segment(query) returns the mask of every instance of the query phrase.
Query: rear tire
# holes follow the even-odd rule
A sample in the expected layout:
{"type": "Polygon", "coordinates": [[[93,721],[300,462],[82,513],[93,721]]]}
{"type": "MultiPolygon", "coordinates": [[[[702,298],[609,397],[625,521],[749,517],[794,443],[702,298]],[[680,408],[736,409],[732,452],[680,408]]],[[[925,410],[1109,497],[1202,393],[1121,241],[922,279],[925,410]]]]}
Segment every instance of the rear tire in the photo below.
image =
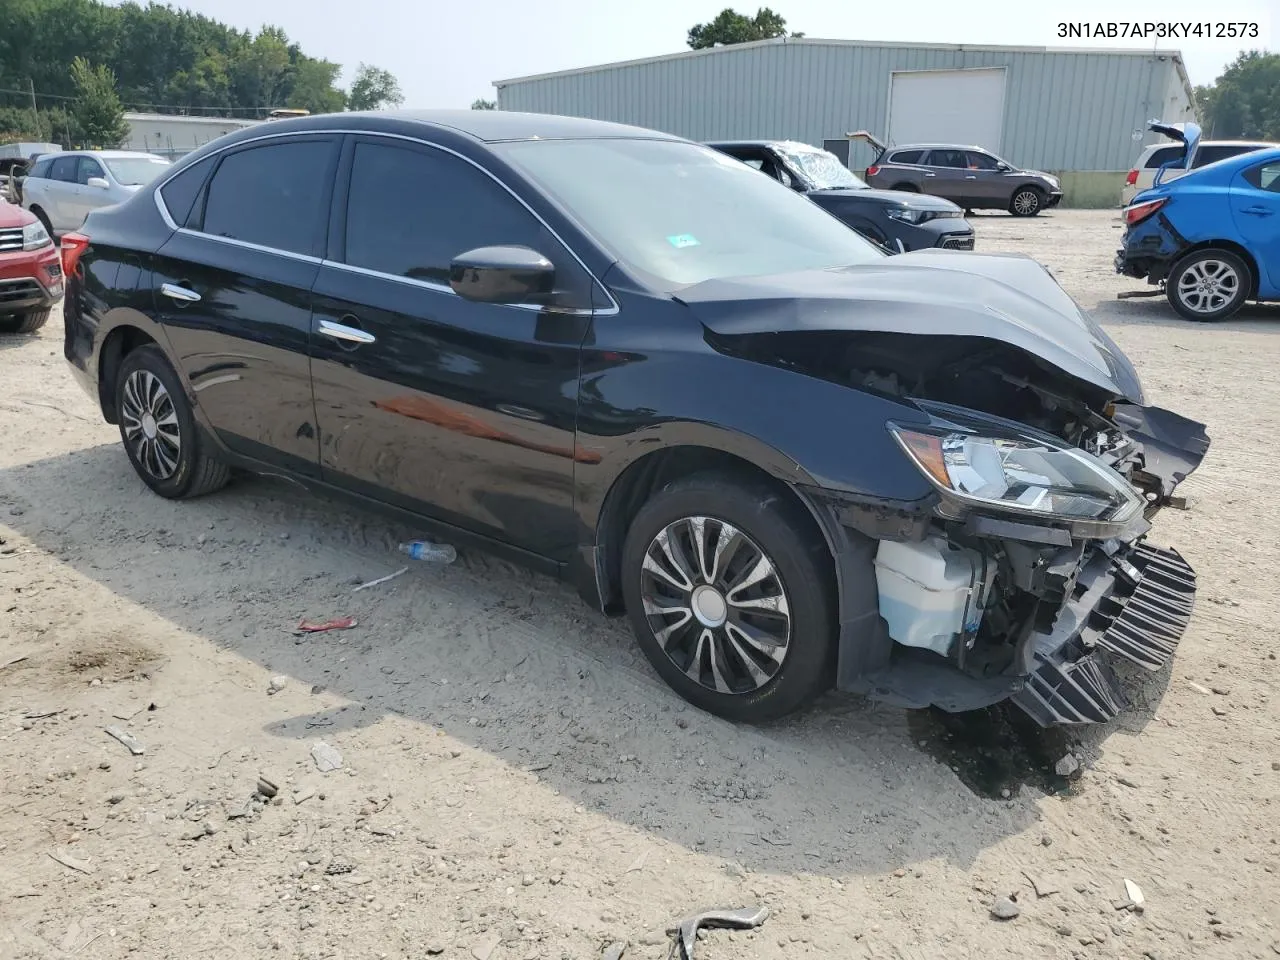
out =
{"type": "Polygon", "coordinates": [[[620,568],[627,611],[641,649],[662,678],[686,700],[702,709],[735,722],[759,723],[777,719],[807,705],[831,684],[838,631],[833,566],[827,546],[802,506],[765,483],[715,471],[677,480],[654,495],[631,522],[623,548],[620,568]],[[703,538],[702,562],[697,559],[697,537],[703,538]]]}
{"type": "Polygon", "coordinates": [[[1015,217],[1030,217],[1038,215],[1043,208],[1045,198],[1042,191],[1034,187],[1025,187],[1017,189],[1011,198],[1008,211],[1015,217]]]}
{"type": "Polygon", "coordinates": [[[167,499],[187,499],[211,493],[226,485],[230,478],[230,469],[203,450],[203,439],[196,426],[192,409],[179,378],[158,346],[148,344],[128,353],[120,366],[115,387],[116,406],[123,445],[136,472],[154,492],[167,499]]]}
{"type": "Polygon", "coordinates": [[[28,334],[36,332],[46,324],[51,314],[51,308],[43,308],[7,317],[0,318],[0,333],[11,334],[28,334]]]}
{"type": "Polygon", "coordinates": [[[1216,322],[1227,318],[1239,310],[1248,298],[1253,282],[1252,271],[1240,256],[1226,249],[1207,248],[1195,251],[1176,263],[1167,278],[1165,287],[1166,297],[1175,311],[1185,319],[1198,322],[1216,322]]]}

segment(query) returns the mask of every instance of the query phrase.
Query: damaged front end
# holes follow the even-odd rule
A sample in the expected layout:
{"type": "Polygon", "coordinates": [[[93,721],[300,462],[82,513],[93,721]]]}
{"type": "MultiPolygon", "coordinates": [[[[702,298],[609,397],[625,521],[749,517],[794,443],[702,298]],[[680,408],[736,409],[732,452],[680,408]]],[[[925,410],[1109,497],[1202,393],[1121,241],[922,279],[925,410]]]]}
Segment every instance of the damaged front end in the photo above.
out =
{"type": "MultiPolygon", "coordinates": [[[[827,536],[843,537],[844,563],[872,562],[876,596],[858,595],[851,566],[841,584],[845,598],[838,687],[904,707],[937,706],[953,712],[975,709],[1009,698],[1043,726],[1107,722],[1125,709],[1125,699],[1108,659],[1117,655],[1154,671],[1167,664],[1189,622],[1195,595],[1196,574],[1177,552],[1147,543],[1151,518],[1164,506],[1186,506],[1174,490],[1201,462],[1210,444],[1202,425],[1158,408],[1141,406],[1077,389],[1052,372],[1020,369],[1011,355],[980,359],[970,350],[957,350],[966,360],[929,365],[919,347],[900,363],[853,368],[858,387],[896,395],[927,415],[928,423],[886,424],[903,451],[933,485],[937,495],[912,503],[886,504],[813,491],[835,517],[827,536]],[[997,416],[994,410],[1015,410],[1019,420],[997,416]]],[[[853,353],[864,359],[878,354],[864,340],[853,353]]]]}

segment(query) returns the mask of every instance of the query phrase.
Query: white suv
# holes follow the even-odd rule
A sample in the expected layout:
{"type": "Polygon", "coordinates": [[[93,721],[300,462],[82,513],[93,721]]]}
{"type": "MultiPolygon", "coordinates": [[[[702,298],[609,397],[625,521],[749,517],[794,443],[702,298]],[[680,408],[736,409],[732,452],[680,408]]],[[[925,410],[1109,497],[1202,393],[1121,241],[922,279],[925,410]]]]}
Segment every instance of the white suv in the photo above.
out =
{"type": "Polygon", "coordinates": [[[118,151],[71,151],[46,155],[37,160],[27,174],[22,186],[22,204],[39,218],[52,236],[79,229],[92,210],[122,202],[170,166],[168,159],[150,153],[118,151]]]}
{"type": "MultiPolygon", "coordinates": [[[[1121,196],[1121,206],[1126,207],[1138,193],[1152,187],[1155,175],[1162,164],[1177,160],[1185,149],[1184,143],[1166,143],[1148,145],[1140,154],[1127,175],[1121,196]]],[[[1275,143],[1248,141],[1201,141],[1193,158],[1192,169],[1245,153],[1280,145],[1275,143]]],[[[1183,168],[1173,168],[1165,172],[1162,182],[1169,182],[1188,172],[1183,168]]]]}

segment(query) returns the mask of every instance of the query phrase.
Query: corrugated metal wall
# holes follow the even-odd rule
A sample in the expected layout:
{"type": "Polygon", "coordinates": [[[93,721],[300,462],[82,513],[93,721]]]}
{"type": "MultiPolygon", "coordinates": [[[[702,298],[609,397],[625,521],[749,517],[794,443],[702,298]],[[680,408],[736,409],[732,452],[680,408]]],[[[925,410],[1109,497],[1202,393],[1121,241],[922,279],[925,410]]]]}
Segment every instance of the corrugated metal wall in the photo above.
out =
{"type": "MultiPolygon", "coordinates": [[[[824,140],[862,127],[884,135],[892,71],[1000,67],[1008,68],[1003,139],[999,152],[1014,164],[1050,170],[1125,170],[1137,153],[1136,131],[1146,140],[1145,123],[1152,118],[1187,119],[1166,114],[1181,87],[1172,58],[1164,54],[1070,53],[1010,50],[880,46],[804,39],[749,44],[696,54],[598,68],[500,84],[497,98],[501,109],[589,117],[639,125],[698,140],[745,138],[788,138],[820,146],[824,140]]],[[[855,150],[854,164],[865,158],[855,150]]]]}

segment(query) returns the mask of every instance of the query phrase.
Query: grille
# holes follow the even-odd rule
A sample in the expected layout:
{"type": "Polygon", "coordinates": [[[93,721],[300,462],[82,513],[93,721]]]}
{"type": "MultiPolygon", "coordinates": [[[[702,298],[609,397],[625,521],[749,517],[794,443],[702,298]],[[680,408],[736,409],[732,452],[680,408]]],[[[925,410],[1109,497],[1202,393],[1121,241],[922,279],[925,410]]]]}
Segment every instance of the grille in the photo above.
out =
{"type": "Polygon", "coordinates": [[[23,245],[23,228],[5,228],[0,230],[0,252],[9,252],[22,249],[23,245]]]}
{"type": "Polygon", "coordinates": [[[36,280],[23,278],[16,280],[0,281],[0,306],[10,303],[22,301],[41,296],[42,291],[36,280]]]}
{"type": "Polygon", "coordinates": [[[945,249],[970,250],[974,250],[975,240],[973,236],[967,237],[948,237],[943,240],[941,247],[945,249]]]}

